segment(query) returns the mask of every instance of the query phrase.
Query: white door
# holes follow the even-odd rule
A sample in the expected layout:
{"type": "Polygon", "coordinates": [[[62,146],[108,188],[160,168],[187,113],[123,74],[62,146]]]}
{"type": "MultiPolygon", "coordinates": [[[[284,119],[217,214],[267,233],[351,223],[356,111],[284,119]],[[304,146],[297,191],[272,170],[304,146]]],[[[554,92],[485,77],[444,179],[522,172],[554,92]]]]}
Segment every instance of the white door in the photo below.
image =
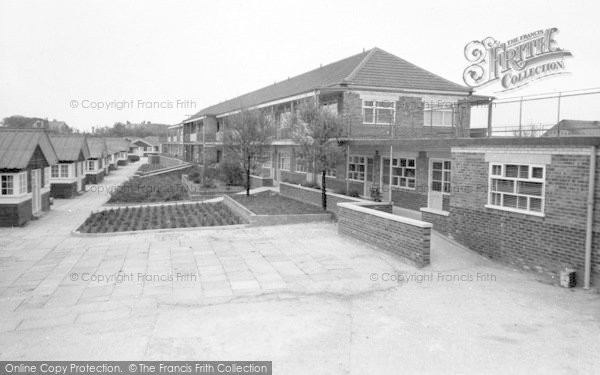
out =
{"type": "Polygon", "coordinates": [[[435,159],[430,159],[430,164],[428,200],[428,207],[437,210],[443,210],[443,194],[450,194],[451,170],[451,160],[435,159]]]}
{"type": "Polygon", "coordinates": [[[374,159],[371,157],[367,157],[366,160],[365,180],[364,189],[363,195],[366,197],[370,197],[371,195],[371,187],[372,189],[374,183],[373,178],[374,163],[374,159]]]}
{"type": "Polygon", "coordinates": [[[77,190],[79,193],[82,189],[82,176],[83,178],[82,171],[82,167],[81,169],[82,162],[76,162],[75,166],[75,171],[77,182],[77,190]]]}
{"type": "Polygon", "coordinates": [[[39,213],[41,210],[41,191],[40,187],[41,179],[41,170],[37,169],[32,171],[31,176],[32,176],[31,180],[32,194],[32,213],[35,214],[39,213]]]}

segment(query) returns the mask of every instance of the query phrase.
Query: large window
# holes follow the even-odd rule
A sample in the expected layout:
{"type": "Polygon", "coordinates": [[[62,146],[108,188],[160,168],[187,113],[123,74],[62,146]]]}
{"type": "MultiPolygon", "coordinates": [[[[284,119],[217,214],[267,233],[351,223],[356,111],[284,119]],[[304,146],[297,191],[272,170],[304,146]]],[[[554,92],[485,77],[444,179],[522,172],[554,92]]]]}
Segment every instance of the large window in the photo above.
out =
{"type": "Polygon", "coordinates": [[[13,195],[14,193],[14,176],[12,175],[0,175],[0,193],[3,195],[13,195]]]}
{"type": "Polygon", "coordinates": [[[53,165],[51,168],[51,177],[54,178],[58,178],[59,176],[59,166],[57,165],[53,165]]]}
{"type": "Polygon", "coordinates": [[[540,165],[501,164],[497,163],[490,163],[489,196],[489,206],[496,207],[508,210],[533,214],[543,214],[544,207],[545,177],[545,167],[540,165]]]}
{"type": "Polygon", "coordinates": [[[453,111],[450,109],[443,110],[424,110],[424,126],[444,126],[451,127],[453,124],[453,111]]]}
{"type": "Polygon", "coordinates": [[[61,164],[60,167],[60,177],[65,178],[69,177],[69,165],[67,164],[61,164]]]}
{"type": "Polygon", "coordinates": [[[327,111],[333,114],[338,114],[338,102],[336,101],[332,102],[326,102],[322,104],[322,108],[327,111]]]}
{"type": "Polygon", "coordinates": [[[290,153],[288,152],[280,152],[279,155],[279,169],[282,170],[289,171],[290,169],[291,160],[290,153]]]}
{"type": "Polygon", "coordinates": [[[87,163],[87,170],[90,171],[96,170],[95,169],[95,160],[88,160],[87,163]]]}
{"type": "Polygon", "coordinates": [[[19,174],[19,194],[23,194],[27,193],[27,172],[24,172],[19,174]]]}
{"type": "Polygon", "coordinates": [[[368,124],[393,124],[395,117],[395,101],[385,101],[363,100],[363,123],[368,124]]]}
{"type": "Polygon", "coordinates": [[[366,161],[364,156],[350,156],[349,160],[348,171],[348,178],[354,180],[361,181],[365,180],[366,161]]]}
{"type": "Polygon", "coordinates": [[[431,187],[432,191],[441,192],[447,194],[451,193],[451,161],[436,161],[432,161],[431,182],[431,187]]]}
{"type": "Polygon", "coordinates": [[[303,157],[297,156],[295,159],[295,171],[301,173],[306,173],[307,171],[307,164],[304,158],[303,157]]]}
{"type": "Polygon", "coordinates": [[[416,163],[415,159],[411,158],[392,158],[392,186],[404,188],[413,189],[416,187],[416,163]]]}

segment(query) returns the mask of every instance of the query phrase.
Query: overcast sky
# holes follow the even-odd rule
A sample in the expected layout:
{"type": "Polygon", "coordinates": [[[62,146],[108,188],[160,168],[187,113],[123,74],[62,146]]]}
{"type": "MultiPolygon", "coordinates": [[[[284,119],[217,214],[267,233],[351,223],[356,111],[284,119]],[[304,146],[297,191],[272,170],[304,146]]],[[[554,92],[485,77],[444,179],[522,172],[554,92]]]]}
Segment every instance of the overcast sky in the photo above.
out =
{"type": "MultiPolygon", "coordinates": [[[[4,1],[0,2],[0,118],[18,114],[66,121],[69,125],[84,129],[126,120],[173,124],[207,106],[259,88],[376,46],[462,85],[462,74],[468,64],[463,54],[466,43],[490,36],[503,41],[540,29],[556,27],[560,30],[557,40],[560,47],[570,50],[575,56],[565,62],[570,75],[546,79],[509,95],[600,87],[598,37],[600,33],[598,1],[429,1],[411,2],[389,1],[120,1],[4,1]],[[82,102],[134,101],[133,109],[81,109],[82,102]],[[138,108],[139,100],[146,102],[171,102],[174,108],[138,108]],[[72,101],[79,103],[77,108],[72,108],[72,101]],[[184,108],[176,108],[179,100],[184,108]]],[[[584,119],[600,119],[600,94],[593,98],[564,104],[564,110],[584,119]]],[[[496,88],[477,92],[488,95],[496,88]]]]}

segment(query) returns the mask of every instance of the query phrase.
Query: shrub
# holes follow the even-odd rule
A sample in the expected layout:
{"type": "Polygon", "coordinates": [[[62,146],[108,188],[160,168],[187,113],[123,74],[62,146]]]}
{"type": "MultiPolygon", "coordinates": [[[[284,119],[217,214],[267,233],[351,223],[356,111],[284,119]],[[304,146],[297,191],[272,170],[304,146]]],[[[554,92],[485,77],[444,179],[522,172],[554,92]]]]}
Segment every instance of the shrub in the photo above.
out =
{"type": "Polygon", "coordinates": [[[236,163],[228,162],[223,162],[219,168],[219,176],[223,182],[227,185],[233,185],[240,186],[244,184],[244,180],[245,174],[240,165],[236,163]]]}
{"type": "Polygon", "coordinates": [[[360,197],[360,193],[356,190],[352,190],[348,192],[348,196],[356,198],[360,197]]]}

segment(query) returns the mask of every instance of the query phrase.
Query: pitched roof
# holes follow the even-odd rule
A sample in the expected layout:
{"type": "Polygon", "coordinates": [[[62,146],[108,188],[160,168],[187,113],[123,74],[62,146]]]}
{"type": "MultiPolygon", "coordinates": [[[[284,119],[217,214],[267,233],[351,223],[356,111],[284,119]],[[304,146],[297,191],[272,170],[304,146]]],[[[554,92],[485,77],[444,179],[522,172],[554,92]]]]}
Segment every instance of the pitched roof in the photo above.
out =
{"type": "Polygon", "coordinates": [[[154,136],[151,136],[147,137],[134,139],[132,143],[135,143],[140,141],[145,143],[150,146],[156,146],[160,145],[161,141],[160,143],[159,137],[154,136]]]}
{"type": "Polygon", "coordinates": [[[63,161],[75,161],[79,159],[80,153],[83,153],[83,157],[87,160],[90,156],[90,154],[87,142],[85,137],[81,135],[68,135],[50,134],[49,137],[57,156],[58,160],[63,161]]]}
{"type": "Polygon", "coordinates": [[[0,169],[25,169],[29,163],[38,145],[47,161],[51,165],[57,163],[57,157],[54,149],[50,141],[46,132],[42,129],[0,129],[0,169]]]}
{"type": "Polygon", "coordinates": [[[97,137],[87,137],[87,141],[90,153],[90,158],[100,158],[104,157],[108,155],[108,151],[106,145],[105,139],[97,137]]]}
{"type": "Polygon", "coordinates": [[[600,136],[600,121],[569,120],[565,119],[566,120],[561,120],[558,124],[547,130],[544,134],[546,136],[554,136],[558,135],[559,130],[561,135],[586,136],[600,136]]]}
{"type": "Polygon", "coordinates": [[[113,154],[122,151],[128,151],[129,147],[129,143],[127,140],[120,138],[105,138],[106,143],[107,147],[108,153],[113,154]]]}
{"type": "Polygon", "coordinates": [[[461,92],[467,94],[471,93],[472,89],[452,82],[425,70],[376,47],[368,51],[341,60],[246,94],[203,109],[189,119],[193,119],[208,115],[216,115],[237,110],[243,107],[248,107],[326,87],[339,87],[343,84],[349,86],[371,86],[385,88],[408,89],[461,92]]]}

